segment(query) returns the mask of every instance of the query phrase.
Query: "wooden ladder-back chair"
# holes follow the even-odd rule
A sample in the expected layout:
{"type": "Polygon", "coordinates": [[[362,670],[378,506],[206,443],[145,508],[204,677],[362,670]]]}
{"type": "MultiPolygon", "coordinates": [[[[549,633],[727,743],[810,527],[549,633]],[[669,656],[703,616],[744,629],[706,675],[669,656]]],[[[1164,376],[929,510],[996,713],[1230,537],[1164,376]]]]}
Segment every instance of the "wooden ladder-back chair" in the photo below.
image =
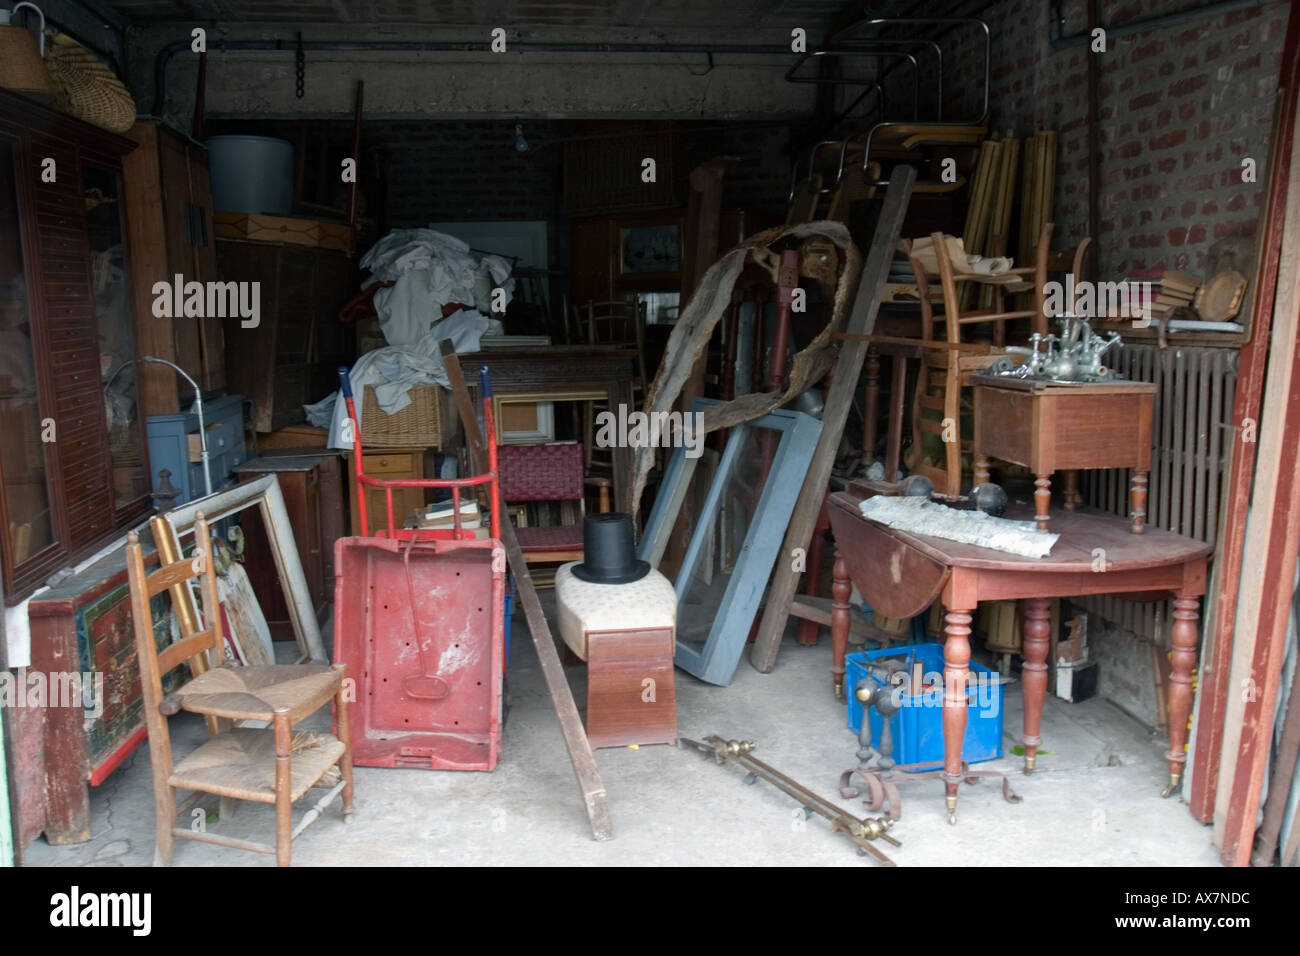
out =
{"type": "MultiPolygon", "coordinates": [[[[584,335],[586,344],[592,346],[612,346],[634,349],[636,353],[636,377],[633,383],[633,402],[638,408],[644,400],[648,383],[645,355],[645,306],[632,294],[620,299],[601,301],[590,301],[578,309],[578,324],[584,335]]],[[[583,433],[584,458],[587,468],[613,474],[612,455],[596,453],[593,439],[597,412],[604,407],[604,403],[588,401],[584,406],[583,433]]]]}
{"type": "MultiPolygon", "coordinates": [[[[195,526],[196,554],[146,573],[138,534],[129,533],[126,555],[136,647],[140,667],[156,807],[155,865],[168,865],[176,837],[277,856],[278,866],[289,866],[292,842],[342,792],[344,822],[351,822],[353,794],[351,748],[343,664],[239,666],[222,662],[222,623],[208,526],[200,511],[195,526]],[[275,805],[276,839],[272,846],[177,826],[177,816],[195,807],[205,793],[221,797],[221,818],[228,818],[236,799],[275,805]],[[181,639],[160,651],[155,640],[149,601],[163,591],[182,594],[199,578],[204,627],[196,631],[183,627],[181,639]],[[183,709],[209,718],[209,740],[175,764],[167,718],[183,709]],[[292,804],[337,766],[340,777],[294,828],[291,819],[292,804]],[[294,734],[293,726],[332,700],[338,734],[305,731],[294,734]],[[193,679],[164,698],[162,678],[183,662],[189,662],[193,679]],[[222,728],[227,721],[261,722],[267,726],[222,728]],[[194,791],[193,796],[178,808],[175,790],[194,791]]],[[[169,532],[161,518],[154,517],[152,527],[156,539],[169,532]]]]}
{"type": "Polygon", "coordinates": [[[1044,300],[1049,248],[1053,224],[1047,222],[1039,235],[1034,264],[1012,268],[1008,274],[1032,281],[1032,308],[1020,310],[1006,308],[1003,287],[994,284],[993,309],[962,311],[959,282],[987,282],[989,276],[955,272],[942,232],[932,234],[944,305],[943,317],[935,317],[929,297],[929,279],[922,265],[908,251],[916,276],[921,302],[923,334],[926,340],[913,406],[913,459],[910,470],[930,478],[939,494],[951,496],[961,494],[961,452],[970,450],[970,441],[961,438],[962,389],[968,385],[971,374],[991,366],[1004,352],[1007,322],[1028,318],[1032,332],[1047,334],[1044,300]],[[924,456],[923,435],[938,435],[944,443],[944,465],[932,465],[924,456]],[[962,327],[977,324],[992,324],[992,342],[986,343],[963,342],[962,327]],[[939,412],[939,420],[927,416],[925,412],[939,412]]]}

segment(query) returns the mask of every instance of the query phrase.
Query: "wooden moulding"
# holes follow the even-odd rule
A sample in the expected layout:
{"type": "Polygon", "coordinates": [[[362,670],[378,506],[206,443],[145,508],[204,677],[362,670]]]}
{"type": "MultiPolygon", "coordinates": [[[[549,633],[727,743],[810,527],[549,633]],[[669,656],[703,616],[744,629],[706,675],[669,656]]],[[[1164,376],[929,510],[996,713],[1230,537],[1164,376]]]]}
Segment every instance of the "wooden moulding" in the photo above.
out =
{"type": "Polygon", "coordinates": [[[284,242],[314,247],[332,249],[349,253],[353,252],[354,232],[347,224],[316,220],[217,210],[213,214],[213,234],[219,238],[240,239],[270,242],[284,242]]]}
{"type": "Polygon", "coordinates": [[[275,474],[269,474],[205,497],[186,503],[166,513],[162,518],[171,527],[173,540],[167,553],[180,554],[180,537],[193,531],[198,511],[203,512],[210,524],[250,507],[259,507],[269,540],[301,655],[299,662],[326,663],[328,659],[322,640],[313,602],[279,483],[275,474]]]}

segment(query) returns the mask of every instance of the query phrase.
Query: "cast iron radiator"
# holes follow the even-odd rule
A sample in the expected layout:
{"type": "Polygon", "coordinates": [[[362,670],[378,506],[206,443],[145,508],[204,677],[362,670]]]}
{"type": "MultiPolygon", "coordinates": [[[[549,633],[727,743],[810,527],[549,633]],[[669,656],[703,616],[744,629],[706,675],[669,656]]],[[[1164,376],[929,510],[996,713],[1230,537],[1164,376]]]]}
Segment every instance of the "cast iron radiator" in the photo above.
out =
{"type": "MultiPolygon", "coordinates": [[[[1153,442],[1147,523],[1213,544],[1217,537],[1222,495],[1226,484],[1223,471],[1230,442],[1235,438],[1231,423],[1239,354],[1236,348],[1196,348],[1125,343],[1116,356],[1116,368],[1128,379],[1157,384],[1153,415],[1153,442]]],[[[1072,599],[1071,601],[1161,647],[1167,647],[1172,601],[1135,603],[1106,595],[1072,599]]],[[[1086,504],[1124,516],[1129,513],[1129,470],[1112,470],[1080,474],[1081,488],[1086,504]]]]}

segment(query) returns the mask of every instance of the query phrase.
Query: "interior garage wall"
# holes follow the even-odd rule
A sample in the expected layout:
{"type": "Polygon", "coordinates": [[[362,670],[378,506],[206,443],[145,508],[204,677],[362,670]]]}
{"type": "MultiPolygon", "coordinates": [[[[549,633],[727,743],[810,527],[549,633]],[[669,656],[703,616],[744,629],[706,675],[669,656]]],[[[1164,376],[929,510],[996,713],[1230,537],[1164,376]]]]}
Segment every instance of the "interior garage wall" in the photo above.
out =
{"type": "MultiPolygon", "coordinates": [[[[1117,277],[1136,269],[1169,268],[1200,272],[1210,244],[1227,236],[1254,237],[1261,209],[1276,87],[1290,2],[1265,2],[1242,10],[1108,40],[1106,53],[1093,54],[1085,43],[1054,51],[1049,40],[1054,5],[1060,8],[1064,37],[1089,32],[1083,0],[1054,4],[1037,0],[1006,0],[980,14],[989,22],[992,39],[990,129],[1023,137],[1042,127],[1060,131],[1056,200],[1057,248],[1069,247],[1086,235],[1089,152],[1087,138],[1087,57],[1099,57],[1099,275],[1117,277]],[[1256,183],[1241,181],[1241,159],[1253,157],[1258,166],[1256,183]]],[[[953,33],[953,89],[966,112],[978,112],[980,49],[971,30],[953,33]]],[[[1190,0],[1098,0],[1101,25],[1114,27],[1207,6],[1190,0]]]]}

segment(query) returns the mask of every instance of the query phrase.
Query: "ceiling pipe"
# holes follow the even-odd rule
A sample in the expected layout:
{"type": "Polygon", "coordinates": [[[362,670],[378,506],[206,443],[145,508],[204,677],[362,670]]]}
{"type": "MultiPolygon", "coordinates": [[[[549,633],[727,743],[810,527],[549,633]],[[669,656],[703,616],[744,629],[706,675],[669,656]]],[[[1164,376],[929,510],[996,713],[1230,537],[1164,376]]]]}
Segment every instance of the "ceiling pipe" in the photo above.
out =
{"type": "MultiPolygon", "coordinates": [[[[510,46],[511,53],[597,53],[620,55],[647,53],[764,56],[791,55],[790,45],[627,43],[597,43],[514,41],[510,46]]],[[[425,41],[303,41],[301,48],[307,52],[487,53],[489,48],[481,42],[425,41]]],[[[162,116],[167,86],[166,71],[174,55],[190,50],[190,40],[182,40],[163,46],[155,58],[155,83],[153,113],[162,116]]],[[[284,40],[222,40],[209,46],[209,52],[292,52],[297,46],[284,40]]]]}
{"type": "MultiPolygon", "coordinates": [[[[1262,7],[1275,0],[1224,0],[1204,6],[1112,27],[1104,27],[1108,41],[1154,30],[1168,28],[1255,7],[1262,7]]],[[[1103,25],[1098,22],[1094,22],[1081,33],[1063,37],[1064,16],[1061,12],[1060,0],[1056,0],[1054,7],[1055,15],[1052,19],[1049,38],[1052,51],[1056,52],[1076,46],[1089,44],[1092,30],[1103,25]]]]}

